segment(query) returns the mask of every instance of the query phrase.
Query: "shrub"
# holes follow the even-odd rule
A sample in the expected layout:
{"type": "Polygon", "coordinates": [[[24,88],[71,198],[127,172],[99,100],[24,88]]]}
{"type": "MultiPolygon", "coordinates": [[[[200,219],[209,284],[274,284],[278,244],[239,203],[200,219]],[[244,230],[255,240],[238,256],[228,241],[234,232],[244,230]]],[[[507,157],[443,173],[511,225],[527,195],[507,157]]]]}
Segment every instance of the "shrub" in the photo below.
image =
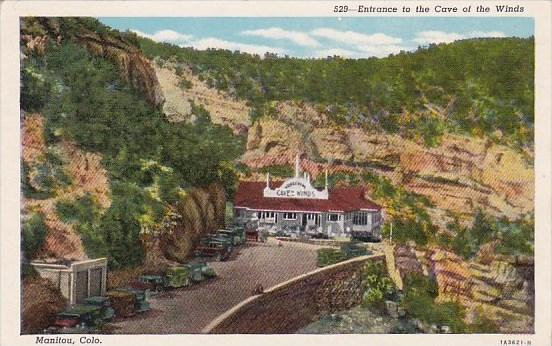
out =
{"type": "Polygon", "coordinates": [[[362,306],[375,309],[379,311],[384,311],[385,307],[385,300],[396,299],[396,290],[393,281],[388,276],[382,263],[369,263],[365,270],[364,277],[367,287],[363,295],[362,306]]]}
{"type": "Polygon", "coordinates": [[[534,245],[534,216],[530,215],[517,220],[511,221],[506,218],[497,218],[487,214],[480,210],[476,212],[473,224],[469,227],[462,227],[457,220],[446,225],[454,236],[442,235],[436,238],[440,245],[460,255],[466,259],[470,259],[476,255],[482,245],[496,239],[501,240],[496,248],[496,252],[503,254],[514,255],[533,255],[534,245]]]}
{"type": "Polygon", "coordinates": [[[184,68],[183,70],[182,66],[178,65],[176,66],[175,67],[175,74],[180,77],[182,77],[184,72],[184,68]]]}
{"type": "Polygon", "coordinates": [[[24,256],[29,260],[35,257],[36,253],[42,246],[47,233],[47,227],[43,219],[43,215],[38,213],[33,213],[23,224],[21,233],[22,241],[22,248],[24,256]]]}
{"type": "Polygon", "coordinates": [[[78,198],[74,202],[66,200],[61,200],[56,203],[56,211],[61,220],[65,222],[93,223],[99,217],[99,205],[91,194],[88,193],[83,196],[78,198]]]}
{"type": "Polygon", "coordinates": [[[186,90],[191,89],[193,85],[192,82],[182,77],[181,78],[181,79],[178,84],[178,85],[181,89],[186,90]]]}
{"type": "Polygon", "coordinates": [[[414,274],[406,277],[404,281],[405,289],[405,293],[401,304],[410,316],[429,324],[434,324],[438,326],[450,326],[452,333],[461,333],[466,331],[467,327],[463,319],[465,315],[465,310],[460,304],[453,302],[439,303],[435,303],[435,298],[437,295],[437,287],[433,279],[425,277],[420,274],[414,274]]]}

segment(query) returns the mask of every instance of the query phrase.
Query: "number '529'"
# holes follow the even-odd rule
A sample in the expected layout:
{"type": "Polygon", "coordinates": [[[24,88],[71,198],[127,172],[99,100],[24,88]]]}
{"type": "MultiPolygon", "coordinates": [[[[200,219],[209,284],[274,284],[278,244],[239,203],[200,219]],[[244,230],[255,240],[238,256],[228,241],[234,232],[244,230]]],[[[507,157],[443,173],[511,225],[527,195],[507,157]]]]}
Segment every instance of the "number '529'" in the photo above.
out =
{"type": "Polygon", "coordinates": [[[348,12],[348,6],[346,5],[341,5],[339,6],[334,6],[334,11],[332,12],[348,12]]]}

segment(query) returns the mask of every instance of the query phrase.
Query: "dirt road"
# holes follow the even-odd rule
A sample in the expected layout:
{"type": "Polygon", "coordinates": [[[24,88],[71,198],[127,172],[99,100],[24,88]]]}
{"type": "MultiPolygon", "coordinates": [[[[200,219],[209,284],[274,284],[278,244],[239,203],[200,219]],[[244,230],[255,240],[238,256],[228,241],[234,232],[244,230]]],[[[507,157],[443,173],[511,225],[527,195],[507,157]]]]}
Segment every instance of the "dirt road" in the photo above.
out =
{"type": "Polygon", "coordinates": [[[262,285],[265,289],[304,273],[316,269],[316,246],[312,245],[284,242],[279,247],[276,241],[271,241],[265,244],[252,245],[248,244],[235,249],[231,258],[224,262],[209,262],[218,274],[217,278],[186,288],[170,291],[150,299],[151,310],[145,313],[113,323],[113,333],[134,334],[175,334],[198,333],[212,320],[225,311],[249,296],[253,295],[253,290],[258,284],[262,285]]]}

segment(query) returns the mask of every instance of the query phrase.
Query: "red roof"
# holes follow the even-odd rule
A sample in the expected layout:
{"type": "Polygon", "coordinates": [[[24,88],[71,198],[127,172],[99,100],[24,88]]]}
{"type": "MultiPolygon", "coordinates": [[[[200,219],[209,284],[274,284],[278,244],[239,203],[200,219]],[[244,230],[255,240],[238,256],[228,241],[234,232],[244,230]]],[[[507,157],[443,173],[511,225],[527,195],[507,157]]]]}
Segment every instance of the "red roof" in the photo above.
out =
{"type": "MultiPolygon", "coordinates": [[[[269,197],[264,197],[262,193],[267,183],[261,182],[240,182],[234,200],[234,207],[239,208],[247,208],[255,210],[282,211],[298,211],[317,212],[340,211],[346,212],[355,211],[363,209],[370,209],[381,210],[380,206],[364,197],[364,189],[355,187],[351,188],[333,188],[329,190],[329,199],[325,200],[321,199],[304,199],[269,197]]],[[[271,188],[279,187],[283,182],[271,182],[271,188]]]]}

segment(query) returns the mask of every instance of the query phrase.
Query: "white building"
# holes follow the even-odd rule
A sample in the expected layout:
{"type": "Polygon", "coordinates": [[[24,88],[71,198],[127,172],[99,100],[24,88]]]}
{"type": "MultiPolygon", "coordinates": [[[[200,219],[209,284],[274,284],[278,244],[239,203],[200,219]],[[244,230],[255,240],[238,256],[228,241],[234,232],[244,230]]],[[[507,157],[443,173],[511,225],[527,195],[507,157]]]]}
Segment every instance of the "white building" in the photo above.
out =
{"type": "Polygon", "coordinates": [[[234,201],[234,215],[237,223],[254,225],[258,227],[266,227],[276,229],[286,229],[293,232],[312,234],[317,233],[326,235],[330,237],[355,235],[364,238],[379,239],[381,227],[383,222],[382,208],[375,203],[365,198],[365,192],[363,188],[356,187],[338,188],[328,188],[327,173],[325,188],[321,190],[312,187],[309,174],[301,174],[299,158],[297,157],[295,166],[295,176],[284,181],[271,182],[268,174],[265,182],[240,182],[234,201]]]}

